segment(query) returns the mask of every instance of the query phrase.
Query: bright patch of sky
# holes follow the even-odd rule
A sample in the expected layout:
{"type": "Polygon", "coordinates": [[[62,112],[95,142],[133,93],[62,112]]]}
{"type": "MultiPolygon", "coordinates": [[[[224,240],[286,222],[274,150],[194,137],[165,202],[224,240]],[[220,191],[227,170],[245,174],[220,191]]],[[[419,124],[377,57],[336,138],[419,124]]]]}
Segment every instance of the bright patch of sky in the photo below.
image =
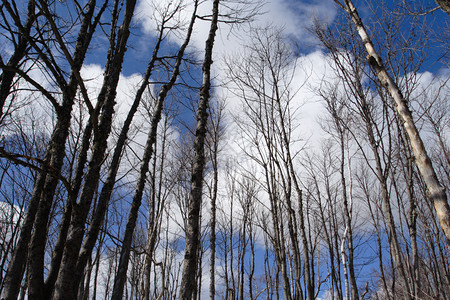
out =
{"type": "MultiPolygon", "coordinates": [[[[312,92],[319,84],[328,70],[326,56],[322,54],[317,45],[317,41],[308,30],[315,19],[321,23],[331,23],[335,20],[338,13],[338,9],[333,0],[318,0],[306,1],[284,0],[266,1],[260,10],[261,14],[257,15],[254,21],[238,25],[220,24],[214,47],[214,62],[212,70],[216,81],[212,84],[217,84],[226,79],[226,71],[223,64],[223,58],[243,51],[243,45],[249,40],[249,27],[265,26],[269,24],[283,29],[284,34],[293,41],[298,48],[300,59],[296,61],[299,77],[292,82],[302,87],[298,94],[304,106],[300,113],[302,121],[305,138],[318,138],[318,131],[317,118],[322,112],[318,97],[312,92]]],[[[131,95],[135,88],[139,74],[143,74],[154,47],[156,34],[161,25],[161,19],[173,13],[173,9],[179,9],[168,22],[166,26],[185,28],[191,16],[193,9],[192,1],[179,0],[175,1],[166,0],[162,1],[143,0],[138,2],[137,12],[134,17],[134,27],[124,65],[120,86],[124,87],[122,91],[131,95]]],[[[198,19],[195,24],[194,31],[188,51],[195,54],[196,58],[201,62],[204,47],[210,24],[207,20],[198,19]]],[[[175,53],[184,38],[184,31],[177,29],[167,33],[163,49],[175,53]]],[[[247,14],[251,3],[247,6],[240,1],[223,1],[221,10],[234,13],[233,9],[238,8],[243,15],[247,14]]],[[[210,14],[211,1],[202,1],[198,9],[197,15],[206,17],[210,14]]],[[[357,3],[363,17],[369,15],[373,8],[362,2],[357,3]]],[[[228,109],[233,110],[233,107],[239,107],[239,102],[228,98],[228,109]]],[[[442,72],[442,65],[435,64],[424,67],[442,72]]],[[[216,87],[214,92],[217,96],[225,94],[222,88],[216,87]]],[[[181,112],[187,123],[192,114],[181,112]]],[[[200,67],[194,73],[201,77],[200,67]]],[[[98,48],[104,53],[106,44],[98,48]]],[[[96,64],[103,63],[97,60],[96,64]]]]}

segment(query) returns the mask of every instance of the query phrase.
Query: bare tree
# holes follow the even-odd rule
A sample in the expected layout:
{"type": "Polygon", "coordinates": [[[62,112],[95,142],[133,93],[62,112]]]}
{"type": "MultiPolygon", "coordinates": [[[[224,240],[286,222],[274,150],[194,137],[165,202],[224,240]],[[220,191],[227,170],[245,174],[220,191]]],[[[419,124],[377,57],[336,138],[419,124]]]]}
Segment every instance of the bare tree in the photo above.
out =
{"type": "Polygon", "coordinates": [[[107,146],[107,140],[111,130],[112,117],[114,113],[114,108],[116,95],[116,91],[124,57],[127,47],[128,38],[130,34],[130,26],[136,4],[135,0],[126,1],[122,25],[117,29],[117,23],[119,18],[118,1],[115,2],[112,13],[112,20],[110,44],[108,59],[105,72],[104,81],[97,100],[98,112],[101,106],[101,113],[99,119],[94,118],[93,123],[94,132],[93,149],[92,153],[85,176],[85,183],[81,191],[79,199],[74,205],[66,242],[57,281],[56,280],[54,298],[61,299],[71,299],[76,297],[78,290],[79,279],[74,280],[74,271],[77,261],[78,253],[84,233],[85,220],[89,213],[92,200],[98,185],[100,174],[100,169],[104,160],[105,153],[107,146]]]}
{"type": "Polygon", "coordinates": [[[220,141],[224,134],[224,116],[225,104],[224,100],[220,100],[209,107],[210,125],[208,128],[208,133],[206,142],[209,156],[209,160],[211,163],[213,175],[212,184],[208,186],[210,197],[210,208],[211,212],[210,219],[210,285],[209,287],[210,299],[215,299],[215,287],[216,283],[215,279],[216,267],[216,230],[217,208],[217,203],[219,179],[219,163],[220,141]]]}
{"type": "Polygon", "coordinates": [[[3,21],[3,28],[11,35],[10,38],[14,46],[14,51],[5,65],[1,56],[0,57],[0,67],[3,71],[0,77],[0,120],[4,119],[4,106],[7,99],[15,82],[14,77],[18,72],[21,73],[20,67],[24,62],[22,61],[30,48],[30,44],[28,40],[32,38],[31,33],[32,28],[37,16],[35,13],[35,0],[29,0],[27,7],[26,21],[23,25],[22,23],[19,10],[14,2],[12,6],[8,4],[3,6],[3,4],[1,9],[7,10],[1,14],[3,21]],[[17,30],[11,30],[15,26],[17,30]],[[11,20],[6,16],[10,16],[11,20]]]}
{"type": "MultiPolygon", "coordinates": [[[[62,104],[58,103],[51,93],[40,87],[34,80],[27,78],[32,84],[38,85],[38,89],[44,94],[53,105],[57,115],[57,121],[45,155],[42,161],[42,170],[36,179],[25,219],[21,229],[19,241],[12,260],[8,267],[8,271],[5,280],[5,289],[2,296],[6,299],[13,299],[17,298],[25,268],[28,246],[34,226],[33,245],[36,256],[32,262],[36,273],[29,274],[36,277],[35,285],[37,296],[42,292],[43,282],[43,260],[47,229],[48,214],[53,202],[53,197],[59,178],[59,173],[62,167],[65,151],[64,147],[68,134],[72,110],[77,86],[81,84],[79,74],[82,65],[90,42],[102,14],[106,8],[106,1],[96,16],[96,1],[90,1],[84,8],[83,16],[74,52],[72,56],[66,51],[65,57],[70,63],[71,74],[68,83],[64,78],[62,69],[55,60],[51,49],[45,46],[45,40],[42,46],[36,41],[29,40],[31,46],[38,53],[44,64],[57,83],[62,93],[62,104]],[[36,223],[35,217],[42,221],[36,223]]],[[[52,31],[59,43],[61,35],[53,20],[46,3],[41,3],[40,9],[43,15],[49,23],[52,31]]],[[[35,28],[42,33],[43,28],[35,28]]],[[[86,104],[90,103],[88,98],[85,98],[86,104]]]]}
{"type": "Polygon", "coordinates": [[[370,65],[375,71],[382,85],[386,87],[395,103],[399,115],[403,122],[406,131],[408,135],[415,158],[415,162],[426,184],[429,195],[428,198],[433,204],[441,224],[441,227],[446,237],[448,243],[450,243],[450,208],[445,190],[438,180],[435,170],[425,148],[416,126],[410,110],[398,86],[388,73],[367,32],[352,1],[346,0],[342,3],[336,0],[336,3],[349,14],[361,38],[365,48],[368,54],[367,58],[370,65]]]}
{"type": "Polygon", "coordinates": [[[282,31],[271,28],[262,28],[252,30],[252,40],[246,47],[246,52],[237,59],[228,61],[229,78],[232,83],[231,89],[236,97],[241,98],[245,107],[242,118],[236,118],[244,141],[250,144],[242,148],[243,152],[263,169],[264,178],[262,186],[267,192],[269,197],[273,231],[272,240],[274,244],[276,259],[283,282],[284,294],[286,298],[294,298],[303,297],[301,277],[304,275],[306,291],[304,295],[310,299],[314,298],[315,292],[314,274],[309,237],[307,231],[307,226],[306,208],[302,198],[302,193],[298,177],[298,171],[294,161],[301,149],[299,138],[295,131],[298,125],[296,118],[298,108],[295,104],[297,91],[292,87],[294,78],[296,61],[288,44],[283,39],[282,31]],[[287,254],[291,251],[293,256],[292,279],[288,273],[289,268],[287,254]],[[300,245],[303,246],[303,262],[301,258],[300,245]],[[302,274],[302,264],[304,264],[304,274],[302,274]]]}
{"type": "Polygon", "coordinates": [[[186,38],[177,55],[177,59],[174,66],[171,77],[168,83],[162,86],[155,107],[153,114],[150,131],[149,131],[142,161],[140,171],[132,204],[130,211],[124,238],[118,269],[115,280],[112,299],[122,299],[123,289],[126,277],[130,250],[131,243],[140,205],[142,200],[142,196],[149,166],[150,159],[153,154],[153,148],[156,140],[158,124],[161,118],[162,110],[164,101],[168,93],[174,85],[179,73],[179,69],[184,55],[184,52],[189,43],[196,17],[198,3],[197,0],[194,4],[194,11],[191,18],[186,36],[186,38]]]}
{"type": "Polygon", "coordinates": [[[212,53],[216,32],[218,27],[219,5],[219,0],[214,0],[213,4],[211,24],[208,37],[206,41],[205,56],[202,69],[203,79],[200,91],[200,99],[197,112],[197,125],[195,134],[194,149],[195,156],[191,182],[191,188],[190,193],[188,219],[186,231],[186,246],[184,264],[180,289],[180,299],[191,299],[195,289],[195,277],[192,275],[197,273],[199,240],[200,236],[200,210],[202,198],[203,176],[203,172],[205,163],[204,150],[208,115],[207,110],[209,104],[211,80],[212,53]]]}

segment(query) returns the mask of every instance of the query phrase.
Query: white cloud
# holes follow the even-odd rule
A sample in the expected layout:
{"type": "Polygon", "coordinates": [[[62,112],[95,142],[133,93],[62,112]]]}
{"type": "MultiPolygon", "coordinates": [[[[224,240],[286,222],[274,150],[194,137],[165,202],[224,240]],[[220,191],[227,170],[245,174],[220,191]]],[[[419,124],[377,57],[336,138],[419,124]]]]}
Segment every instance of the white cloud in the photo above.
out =
{"type": "MultiPolygon", "coordinates": [[[[317,0],[310,3],[304,3],[300,1],[286,0],[270,0],[264,2],[259,14],[251,24],[253,26],[271,24],[277,27],[284,28],[286,34],[294,36],[297,38],[310,39],[311,37],[307,29],[311,25],[314,18],[317,18],[323,22],[331,22],[337,14],[337,10],[332,0],[317,0]]],[[[192,1],[179,0],[175,1],[166,0],[162,1],[143,0],[138,3],[137,11],[139,12],[135,18],[139,24],[141,24],[145,32],[154,36],[159,28],[159,24],[163,16],[167,15],[173,11],[179,4],[182,8],[167,25],[179,25],[186,26],[190,20],[193,9],[192,1]]],[[[238,51],[241,45],[248,37],[248,27],[251,23],[243,24],[239,26],[221,23],[216,37],[214,49],[215,55],[222,55],[230,51],[238,51]]],[[[191,44],[198,50],[203,50],[210,26],[210,22],[197,18],[191,44]]],[[[244,3],[243,1],[224,1],[221,5],[221,14],[231,12],[236,13],[235,10],[242,13],[239,17],[241,18],[250,11],[253,5],[258,4],[257,1],[244,3]]],[[[203,1],[199,6],[197,15],[202,16],[207,16],[211,14],[212,1],[203,1]]],[[[185,37],[177,34],[169,37],[173,42],[181,44],[185,37]]]]}

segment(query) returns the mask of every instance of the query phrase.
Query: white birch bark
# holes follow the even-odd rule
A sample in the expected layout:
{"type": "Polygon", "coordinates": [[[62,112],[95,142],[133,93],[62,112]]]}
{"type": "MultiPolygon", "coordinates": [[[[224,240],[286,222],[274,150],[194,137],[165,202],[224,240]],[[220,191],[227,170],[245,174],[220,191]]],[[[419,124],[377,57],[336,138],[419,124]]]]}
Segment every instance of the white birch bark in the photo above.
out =
{"type": "Polygon", "coordinates": [[[428,197],[433,204],[448,244],[450,244],[450,210],[445,189],[440,183],[425,148],[422,140],[416,127],[410,110],[398,86],[387,72],[383,64],[381,59],[377,53],[372,42],[352,1],[348,0],[344,0],[344,5],[337,0],[334,1],[345,10],[350,16],[363,42],[365,48],[368,54],[367,58],[370,64],[374,69],[381,83],[389,92],[395,103],[397,111],[404,126],[411,144],[415,159],[415,162],[426,185],[428,192],[428,197]]]}

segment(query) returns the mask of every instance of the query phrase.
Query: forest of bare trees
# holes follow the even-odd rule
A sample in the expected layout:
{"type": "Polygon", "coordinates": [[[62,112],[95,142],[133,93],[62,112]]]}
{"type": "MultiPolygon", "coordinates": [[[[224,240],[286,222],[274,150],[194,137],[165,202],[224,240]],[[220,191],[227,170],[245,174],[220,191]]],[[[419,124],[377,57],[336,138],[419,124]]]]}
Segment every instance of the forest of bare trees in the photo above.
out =
{"type": "Polygon", "coordinates": [[[450,212],[448,193],[450,183],[449,1],[425,1],[315,0],[313,5],[301,1],[221,0],[57,0],[3,0],[0,9],[0,299],[309,299],[450,299],[450,212]],[[287,5],[284,18],[273,18],[277,6],[287,5]]]}

